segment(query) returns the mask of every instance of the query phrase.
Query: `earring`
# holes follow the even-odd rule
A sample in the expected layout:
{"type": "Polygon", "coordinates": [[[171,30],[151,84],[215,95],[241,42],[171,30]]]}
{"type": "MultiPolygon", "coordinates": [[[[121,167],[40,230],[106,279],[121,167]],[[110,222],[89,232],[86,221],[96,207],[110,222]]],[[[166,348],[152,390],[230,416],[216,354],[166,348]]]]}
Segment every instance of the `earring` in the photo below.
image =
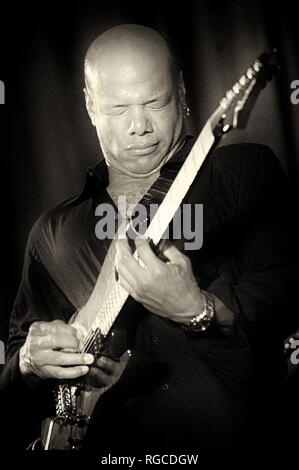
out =
{"type": "Polygon", "coordinates": [[[183,111],[184,109],[185,116],[189,116],[190,115],[190,111],[189,107],[185,104],[183,106],[183,111]]]}

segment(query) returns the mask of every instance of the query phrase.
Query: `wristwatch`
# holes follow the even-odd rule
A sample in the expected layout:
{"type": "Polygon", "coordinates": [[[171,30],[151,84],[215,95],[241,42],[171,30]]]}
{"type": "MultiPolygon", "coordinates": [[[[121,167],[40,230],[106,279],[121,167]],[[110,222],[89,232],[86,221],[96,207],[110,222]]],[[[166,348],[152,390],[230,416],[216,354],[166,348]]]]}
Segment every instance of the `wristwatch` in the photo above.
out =
{"type": "Polygon", "coordinates": [[[207,292],[202,290],[204,297],[204,305],[202,311],[194,317],[190,319],[189,324],[181,324],[181,327],[186,331],[194,332],[198,332],[205,331],[214,319],[215,315],[215,305],[213,296],[207,292]]]}

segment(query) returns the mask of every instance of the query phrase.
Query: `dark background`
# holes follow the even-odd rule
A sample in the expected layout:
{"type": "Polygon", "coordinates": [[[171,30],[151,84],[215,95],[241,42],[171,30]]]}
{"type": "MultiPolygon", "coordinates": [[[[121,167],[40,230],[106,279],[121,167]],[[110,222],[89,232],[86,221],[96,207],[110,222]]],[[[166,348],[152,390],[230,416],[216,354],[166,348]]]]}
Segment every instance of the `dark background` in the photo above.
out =
{"type": "Polygon", "coordinates": [[[86,169],[98,160],[98,141],[85,109],[83,90],[83,64],[85,52],[93,38],[108,28],[121,23],[139,23],[159,29],[175,46],[184,72],[188,104],[192,112],[188,124],[190,131],[197,133],[225,93],[259,54],[274,47],[278,47],[281,70],[259,97],[246,130],[233,133],[222,143],[241,142],[258,142],[269,145],[277,154],[291,183],[297,190],[299,158],[299,106],[290,104],[291,82],[299,78],[299,66],[297,58],[299,50],[297,15],[294,5],[288,2],[270,3],[258,1],[236,2],[195,1],[173,2],[162,2],[62,1],[28,2],[23,7],[13,2],[1,7],[0,60],[0,78],[6,85],[6,104],[0,106],[1,122],[1,180],[2,202],[1,206],[2,283],[0,322],[0,338],[6,342],[9,316],[20,278],[25,245],[30,228],[41,213],[80,190],[84,180],[86,169]]]}

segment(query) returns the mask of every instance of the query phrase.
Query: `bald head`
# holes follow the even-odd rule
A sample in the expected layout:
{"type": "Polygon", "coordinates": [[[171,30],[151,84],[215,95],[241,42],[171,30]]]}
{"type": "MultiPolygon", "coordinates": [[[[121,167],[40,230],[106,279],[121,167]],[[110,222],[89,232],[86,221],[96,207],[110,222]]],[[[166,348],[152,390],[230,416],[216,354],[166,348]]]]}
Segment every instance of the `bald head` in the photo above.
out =
{"type": "Polygon", "coordinates": [[[158,171],[177,149],[182,141],[184,132],[183,121],[183,112],[185,105],[185,89],[182,76],[176,72],[175,64],[166,41],[155,31],[147,27],[135,25],[122,25],[110,29],[95,39],[87,52],[85,62],[85,79],[86,83],[85,94],[87,111],[97,132],[102,151],[109,167],[129,176],[144,177],[158,171]]]}
{"type": "Polygon", "coordinates": [[[156,31],[150,28],[144,26],[132,24],[126,24],[114,27],[108,30],[96,38],[90,46],[86,54],[84,68],[86,85],[89,91],[92,91],[98,84],[102,77],[107,77],[108,74],[116,74],[120,68],[125,69],[136,70],[136,80],[138,80],[138,71],[147,67],[153,71],[157,67],[167,67],[176,81],[178,73],[175,61],[171,53],[168,45],[165,39],[156,31]]]}

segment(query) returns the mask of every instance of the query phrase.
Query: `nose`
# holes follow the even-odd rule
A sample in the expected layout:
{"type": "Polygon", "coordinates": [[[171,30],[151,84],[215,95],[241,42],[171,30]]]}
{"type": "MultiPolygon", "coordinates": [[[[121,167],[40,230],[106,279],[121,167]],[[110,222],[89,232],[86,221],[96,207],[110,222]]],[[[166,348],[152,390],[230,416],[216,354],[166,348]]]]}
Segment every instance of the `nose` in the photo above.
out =
{"type": "Polygon", "coordinates": [[[149,133],[153,132],[153,127],[149,118],[146,113],[146,110],[141,106],[136,106],[135,108],[131,110],[131,119],[128,131],[129,135],[131,135],[135,134],[141,136],[147,133],[149,133]]]}

